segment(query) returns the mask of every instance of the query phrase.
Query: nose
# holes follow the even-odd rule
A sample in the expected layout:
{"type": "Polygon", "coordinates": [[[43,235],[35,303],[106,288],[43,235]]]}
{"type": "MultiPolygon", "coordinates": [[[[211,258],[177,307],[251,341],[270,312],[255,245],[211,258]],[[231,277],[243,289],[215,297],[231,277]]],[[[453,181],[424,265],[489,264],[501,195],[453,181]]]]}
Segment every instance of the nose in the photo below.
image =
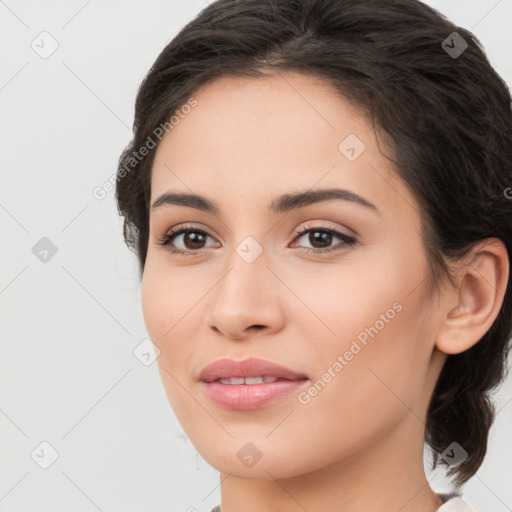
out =
{"type": "Polygon", "coordinates": [[[205,318],[210,328],[218,334],[234,340],[240,341],[259,333],[269,334],[276,332],[282,328],[285,316],[281,297],[284,292],[285,288],[268,266],[268,262],[264,252],[254,261],[249,263],[234,251],[228,263],[229,267],[212,290],[210,306],[205,318]]]}

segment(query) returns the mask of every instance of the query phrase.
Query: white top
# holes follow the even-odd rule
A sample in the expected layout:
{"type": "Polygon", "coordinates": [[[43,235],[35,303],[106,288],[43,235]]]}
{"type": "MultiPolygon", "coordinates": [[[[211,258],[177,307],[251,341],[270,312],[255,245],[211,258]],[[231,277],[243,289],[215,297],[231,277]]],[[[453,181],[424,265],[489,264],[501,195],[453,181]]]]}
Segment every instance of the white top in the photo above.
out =
{"type": "Polygon", "coordinates": [[[471,508],[466,504],[460,496],[454,496],[449,499],[439,508],[438,508],[437,512],[473,512],[471,508]]]}

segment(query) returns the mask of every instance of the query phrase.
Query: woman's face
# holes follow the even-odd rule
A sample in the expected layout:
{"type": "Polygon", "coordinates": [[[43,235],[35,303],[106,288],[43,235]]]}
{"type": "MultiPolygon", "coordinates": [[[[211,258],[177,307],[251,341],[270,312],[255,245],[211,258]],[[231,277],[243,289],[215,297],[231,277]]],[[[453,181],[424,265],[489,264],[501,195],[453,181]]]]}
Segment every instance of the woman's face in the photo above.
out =
{"type": "MultiPolygon", "coordinates": [[[[204,458],[222,472],[254,478],[285,478],[364,457],[378,457],[387,445],[397,453],[423,447],[424,414],[445,356],[435,349],[437,310],[426,289],[428,270],[421,238],[419,206],[379,150],[371,124],[325,84],[295,72],[261,79],[221,78],[194,94],[195,102],[157,147],[152,173],[151,211],[149,244],[142,284],[142,306],[148,333],[161,352],[158,363],[166,394],[184,430],[204,458]],[[289,368],[297,374],[275,384],[236,380],[206,384],[200,374],[208,364],[226,358],[239,361],[254,357],[289,368]],[[279,200],[290,195],[315,193],[329,189],[342,189],[351,192],[328,200],[279,200]],[[218,210],[209,212],[199,200],[178,204],[169,194],[200,195],[218,210]],[[162,244],[170,230],[189,229],[162,244]],[[172,249],[190,254],[171,253],[172,249]]],[[[263,377],[274,371],[254,369],[263,377]]]]}

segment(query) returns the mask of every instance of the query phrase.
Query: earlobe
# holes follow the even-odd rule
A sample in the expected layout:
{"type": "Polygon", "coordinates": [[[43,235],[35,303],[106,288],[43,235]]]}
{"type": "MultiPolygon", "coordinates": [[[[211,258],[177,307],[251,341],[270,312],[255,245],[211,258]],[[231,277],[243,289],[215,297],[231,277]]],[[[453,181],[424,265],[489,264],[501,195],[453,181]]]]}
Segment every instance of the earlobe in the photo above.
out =
{"type": "Polygon", "coordinates": [[[490,328],[498,315],[503,302],[509,274],[509,261],[506,249],[502,241],[496,238],[489,238],[478,244],[466,258],[457,275],[456,284],[442,300],[441,322],[438,331],[436,341],[436,348],[447,354],[455,354],[463,352],[477,343],[490,328]]]}

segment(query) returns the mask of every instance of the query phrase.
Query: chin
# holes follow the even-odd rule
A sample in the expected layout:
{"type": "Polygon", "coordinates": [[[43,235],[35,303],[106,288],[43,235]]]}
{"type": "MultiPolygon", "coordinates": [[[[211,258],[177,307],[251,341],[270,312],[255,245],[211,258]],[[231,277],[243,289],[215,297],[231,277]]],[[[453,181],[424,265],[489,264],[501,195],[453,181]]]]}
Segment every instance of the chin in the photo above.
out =
{"type": "MultiPolygon", "coordinates": [[[[238,477],[265,480],[290,478],[311,471],[315,461],[307,458],[307,454],[297,449],[297,443],[290,442],[289,446],[285,446],[276,437],[276,443],[264,438],[268,432],[268,428],[265,435],[253,437],[254,441],[250,441],[251,435],[246,435],[241,438],[237,437],[221,442],[217,439],[213,441],[203,439],[204,445],[192,441],[197,450],[208,464],[220,472],[238,477]]],[[[318,460],[318,454],[313,458],[318,460]]]]}

